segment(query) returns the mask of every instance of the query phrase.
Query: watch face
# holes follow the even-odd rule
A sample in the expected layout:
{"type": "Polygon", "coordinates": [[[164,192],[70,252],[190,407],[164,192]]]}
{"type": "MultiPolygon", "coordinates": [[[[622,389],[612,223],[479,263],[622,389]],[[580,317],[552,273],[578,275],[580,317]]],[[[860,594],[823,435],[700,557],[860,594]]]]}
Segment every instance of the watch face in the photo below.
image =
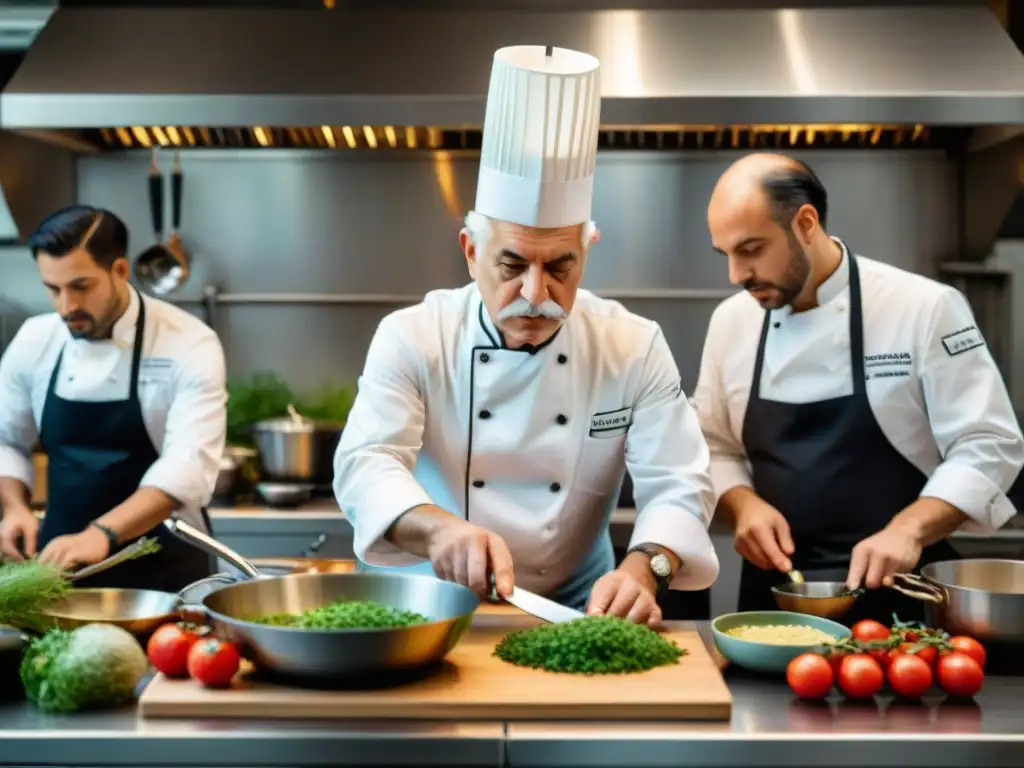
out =
{"type": "Polygon", "coordinates": [[[651,559],[651,567],[655,574],[662,578],[667,578],[671,572],[671,564],[666,555],[658,554],[651,559]]]}

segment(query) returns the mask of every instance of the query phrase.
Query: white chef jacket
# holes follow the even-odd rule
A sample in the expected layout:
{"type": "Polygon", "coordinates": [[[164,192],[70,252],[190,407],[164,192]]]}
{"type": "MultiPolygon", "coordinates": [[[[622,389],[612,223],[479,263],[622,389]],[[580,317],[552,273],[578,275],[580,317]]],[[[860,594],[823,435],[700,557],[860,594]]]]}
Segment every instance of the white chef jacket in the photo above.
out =
{"type": "Polygon", "coordinates": [[[708,452],[693,410],[681,390],[680,376],[659,326],[589,292],[580,290],[572,313],[551,342],[534,353],[504,349],[474,283],[460,289],[432,291],[418,305],[392,313],[381,322],[370,347],[356,398],[336,453],[334,487],[339,505],[353,525],[355,555],[374,566],[400,566],[423,562],[381,538],[399,516],[414,506],[432,503],[502,536],[513,554],[517,584],[547,595],[574,576],[608,525],[627,466],[633,479],[638,513],[631,544],[656,543],[678,554],[684,562],[671,587],[690,590],[708,588],[717,576],[718,562],[707,529],[713,509],[708,452]]]}
{"type": "MultiPolygon", "coordinates": [[[[1000,528],[1016,513],[1005,494],[1024,465],[1024,441],[1004,381],[976,324],[968,302],[954,287],[858,255],[863,313],[866,393],[878,424],[895,449],[929,478],[920,495],[941,498],[972,518],[963,528],[983,532],[1000,528]]],[[[712,314],[693,400],[711,452],[711,473],[717,497],[739,485],[753,486],[741,436],[764,311],[746,291],[724,300],[712,314]]],[[[817,308],[795,314],[789,306],[771,312],[772,330],[766,342],[761,383],[761,398],[793,403],[812,402],[852,394],[849,328],[849,255],[841,242],[844,255],[839,268],[819,287],[817,308]]]]}
{"type": "MultiPolygon", "coordinates": [[[[146,311],[138,389],[143,420],[159,457],[139,485],[158,488],[183,504],[177,516],[205,530],[199,510],[211,500],[226,439],[226,375],[223,349],[215,332],[199,319],[166,302],[144,296],[146,311]]],[[[33,481],[32,449],[37,441],[47,389],[61,349],[65,349],[55,393],[65,399],[77,401],[125,400],[129,397],[133,347],[141,296],[132,288],[128,308],[114,326],[111,340],[74,339],[57,313],[36,316],[25,321],[0,359],[0,476],[17,478],[31,488],[33,481]]]]}

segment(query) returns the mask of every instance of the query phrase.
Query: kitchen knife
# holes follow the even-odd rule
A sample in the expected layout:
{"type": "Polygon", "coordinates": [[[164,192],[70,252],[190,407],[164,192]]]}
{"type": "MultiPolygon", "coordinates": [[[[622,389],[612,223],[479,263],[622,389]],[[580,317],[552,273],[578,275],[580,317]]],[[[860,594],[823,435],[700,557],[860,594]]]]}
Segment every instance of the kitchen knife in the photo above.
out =
{"type": "Polygon", "coordinates": [[[564,606],[558,603],[518,587],[514,587],[512,593],[505,601],[525,612],[550,623],[561,623],[584,617],[584,613],[564,606]]]}

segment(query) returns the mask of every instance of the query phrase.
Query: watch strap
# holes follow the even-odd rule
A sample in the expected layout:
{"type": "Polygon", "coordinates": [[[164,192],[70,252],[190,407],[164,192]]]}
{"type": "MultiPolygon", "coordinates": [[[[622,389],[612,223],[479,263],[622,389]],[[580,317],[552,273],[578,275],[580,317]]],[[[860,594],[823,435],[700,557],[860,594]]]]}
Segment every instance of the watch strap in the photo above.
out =
{"type": "Polygon", "coordinates": [[[115,531],[109,527],[99,523],[96,521],[92,521],[89,526],[94,527],[103,532],[107,539],[109,544],[109,553],[113,553],[119,548],[120,544],[119,538],[115,531]]]}
{"type": "MultiPolygon", "coordinates": [[[[633,552],[640,552],[644,554],[649,558],[649,562],[659,556],[665,556],[662,552],[655,547],[643,544],[632,546],[627,552],[627,556],[633,552]]],[[[659,590],[666,590],[671,580],[672,575],[664,576],[659,575],[651,566],[651,572],[658,584],[659,590]]]]}

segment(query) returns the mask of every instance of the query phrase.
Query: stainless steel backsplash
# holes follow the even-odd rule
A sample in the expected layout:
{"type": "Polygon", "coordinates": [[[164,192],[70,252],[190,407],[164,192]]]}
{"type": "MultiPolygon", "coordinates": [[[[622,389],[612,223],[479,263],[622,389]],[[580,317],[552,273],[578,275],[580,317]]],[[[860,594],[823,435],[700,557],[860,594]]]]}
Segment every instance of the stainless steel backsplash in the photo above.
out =
{"type": "MultiPolygon", "coordinates": [[[[475,156],[240,151],[207,151],[186,153],[183,235],[194,260],[194,273],[178,298],[199,315],[202,286],[212,283],[229,293],[334,293],[420,296],[429,289],[461,285],[469,279],[456,241],[463,213],[473,205],[477,167],[475,156]]],[[[598,290],[729,289],[724,259],[711,250],[705,219],[706,204],[718,175],[740,153],[729,151],[635,153],[603,151],[597,165],[594,216],[603,237],[590,256],[583,285],[598,290]]],[[[831,193],[829,229],[864,255],[932,276],[939,261],[956,257],[956,192],[953,166],[940,151],[817,151],[799,155],[814,166],[831,193]]],[[[223,305],[218,311],[218,329],[225,343],[231,375],[274,369],[301,390],[356,380],[377,321],[398,304],[355,303],[346,305],[223,305]]],[[[148,153],[80,157],[78,164],[79,201],[111,208],[128,221],[135,253],[153,243],[146,193],[148,153]]],[[[707,321],[718,299],[633,299],[622,303],[661,323],[676,355],[687,391],[695,385],[707,321]]],[[[0,292],[31,313],[50,309],[30,258],[22,249],[0,250],[0,292]]]]}

